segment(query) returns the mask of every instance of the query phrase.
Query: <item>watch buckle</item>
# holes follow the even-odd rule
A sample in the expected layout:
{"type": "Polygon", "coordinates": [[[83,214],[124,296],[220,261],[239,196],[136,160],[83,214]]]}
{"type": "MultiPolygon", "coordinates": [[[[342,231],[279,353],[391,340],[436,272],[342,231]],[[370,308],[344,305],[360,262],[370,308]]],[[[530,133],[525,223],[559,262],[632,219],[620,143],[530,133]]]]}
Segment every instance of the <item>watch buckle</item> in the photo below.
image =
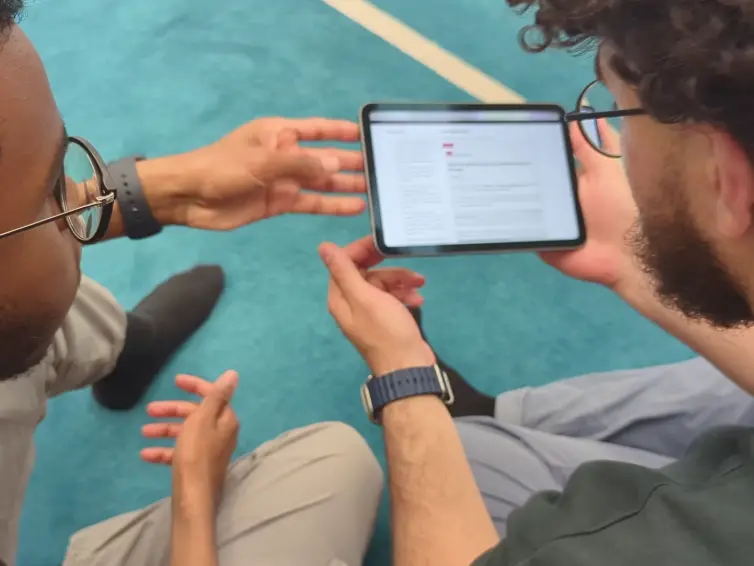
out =
{"type": "MultiPolygon", "coordinates": [[[[366,382],[361,387],[361,396],[362,404],[367,415],[370,421],[374,424],[379,424],[375,416],[374,412],[374,408],[370,393],[366,382]]],[[[368,377],[371,379],[372,375],[368,377]]]]}
{"type": "Polygon", "coordinates": [[[453,405],[455,398],[447,375],[436,363],[434,367],[437,378],[441,389],[442,395],[441,400],[448,406],[453,405]]]}

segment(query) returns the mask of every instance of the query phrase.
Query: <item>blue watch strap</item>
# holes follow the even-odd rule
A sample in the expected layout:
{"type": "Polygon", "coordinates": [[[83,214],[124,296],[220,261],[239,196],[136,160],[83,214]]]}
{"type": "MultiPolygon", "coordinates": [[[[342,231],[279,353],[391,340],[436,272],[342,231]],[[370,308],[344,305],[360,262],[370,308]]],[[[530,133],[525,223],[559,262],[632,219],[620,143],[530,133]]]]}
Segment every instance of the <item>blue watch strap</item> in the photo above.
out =
{"type": "Polygon", "coordinates": [[[436,395],[448,403],[452,403],[453,397],[447,378],[440,368],[436,366],[429,366],[404,369],[376,378],[369,379],[363,388],[362,393],[365,408],[373,422],[378,422],[380,412],[386,405],[403,398],[421,395],[436,395]]]}
{"type": "Polygon", "coordinates": [[[137,158],[130,157],[114,162],[107,167],[112,179],[115,184],[116,196],[126,235],[131,239],[143,239],[159,233],[163,228],[153,215],[143,190],[136,167],[137,158]]]}

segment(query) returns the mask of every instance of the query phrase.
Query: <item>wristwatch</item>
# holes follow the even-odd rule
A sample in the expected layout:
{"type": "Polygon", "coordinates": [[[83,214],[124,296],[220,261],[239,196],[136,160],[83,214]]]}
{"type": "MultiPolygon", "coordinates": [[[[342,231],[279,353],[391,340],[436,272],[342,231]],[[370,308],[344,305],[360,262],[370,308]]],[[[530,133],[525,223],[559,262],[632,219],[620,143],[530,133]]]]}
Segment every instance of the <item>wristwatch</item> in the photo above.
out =
{"type": "Polygon", "coordinates": [[[451,405],[454,401],[454,396],[447,376],[438,365],[410,368],[400,370],[376,377],[370,375],[361,389],[362,404],[371,422],[380,425],[380,413],[385,406],[395,401],[409,397],[423,395],[436,395],[447,405],[451,405]]]}
{"type": "Polygon", "coordinates": [[[145,195],[136,167],[137,162],[143,160],[143,157],[129,157],[115,162],[108,165],[108,171],[115,185],[116,197],[124,227],[125,233],[130,239],[143,239],[158,233],[163,229],[154,216],[145,195]]]}

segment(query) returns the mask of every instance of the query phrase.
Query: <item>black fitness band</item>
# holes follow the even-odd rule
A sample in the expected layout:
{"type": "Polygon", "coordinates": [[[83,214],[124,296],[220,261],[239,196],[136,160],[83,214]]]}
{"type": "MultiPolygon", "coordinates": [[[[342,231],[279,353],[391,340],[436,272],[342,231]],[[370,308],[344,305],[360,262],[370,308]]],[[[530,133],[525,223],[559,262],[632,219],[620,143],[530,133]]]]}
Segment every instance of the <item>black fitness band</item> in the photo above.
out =
{"type": "Polygon", "coordinates": [[[126,235],[131,239],[137,240],[153,236],[161,231],[162,227],[154,216],[144,193],[142,185],[137,173],[136,162],[143,158],[128,157],[115,162],[108,166],[109,173],[115,184],[116,196],[126,235]]]}

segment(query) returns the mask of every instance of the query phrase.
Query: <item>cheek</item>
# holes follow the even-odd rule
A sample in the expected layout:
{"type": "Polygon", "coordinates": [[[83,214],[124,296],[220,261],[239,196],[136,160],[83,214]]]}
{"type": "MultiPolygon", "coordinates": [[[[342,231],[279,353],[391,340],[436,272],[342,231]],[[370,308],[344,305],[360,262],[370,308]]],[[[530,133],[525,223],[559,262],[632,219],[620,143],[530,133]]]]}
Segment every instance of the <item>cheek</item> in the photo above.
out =
{"type": "Polygon", "coordinates": [[[80,279],[80,269],[79,264],[80,248],[69,232],[61,232],[53,222],[14,237],[9,238],[7,249],[0,250],[0,256],[9,260],[11,265],[15,266],[11,277],[5,279],[0,287],[0,300],[16,305],[16,310],[32,323],[41,341],[51,338],[53,333],[60,327],[75,297],[80,279]]]}
{"type": "Polygon", "coordinates": [[[657,173],[654,170],[655,165],[652,153],[647,151],[646,147],[641,144],[634,143],[630,130],[624,126],[621,133],[622,161],[633,196],[640,213],[644,210],[651,193],[653,176],[657,173]]]}

